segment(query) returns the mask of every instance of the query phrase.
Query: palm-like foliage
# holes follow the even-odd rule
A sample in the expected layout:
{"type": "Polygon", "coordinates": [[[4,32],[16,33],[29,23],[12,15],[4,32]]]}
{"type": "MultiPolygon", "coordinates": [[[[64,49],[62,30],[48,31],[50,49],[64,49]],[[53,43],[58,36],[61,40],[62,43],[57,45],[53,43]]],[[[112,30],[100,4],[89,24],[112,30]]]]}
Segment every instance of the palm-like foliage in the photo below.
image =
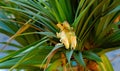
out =
{"type": "MultiPolygon", "coordinates": [[[[107,51],[113,50],[119,48],[120,44],[119,45],[120,39],[120,32],[117,26],[118,25],[114,23],[115,18],[119,15],[120,7],[120,1],[118,0],[66,0],[12,0],[8,1],[0,1],[0,21],[0,32],[1,32],[11,37],[6,43],[6,45],[11,45],[15,46],[19,49],[0,59],[0,68],[10,68],[10,70],[14,69],[15,68],[31,68],[35,69],[44,68],[49,71],[52,71],[58,69],[62,66],[64,71],[67,67],[71,67],[72,63],[72,62],[76,61],[79,64],[84,67],[86,67],[86,63],[89,70],[89,61],[87,60],[92,60],[97,62],[99,65],[98,69],[102,71],[106,71],[104,70],[110,71],[109,65],[106,69],[103,66],[107,63],[109,63],[108,59],[103,54],[107,51]],[[77,38],[77,45],[75,50],[71,49],[66,49],[64,45],[62,44],[58,44],[60,43],[59,39],[55,33],[60,32],[58,27],[57,26],[58,23],[64,23],[62,22],[67,21],[74,30],[75,34],[77,38]],[[13,39],[14,39],[22,45],[20,46],[16,45],[9,42],[13,39]],[[100,55],[101,59],[99,57],[100,55]]],[[[1,50],[1,52],[3,51],[5,50],[1,50]]],[[[10,51],[6,51],[4,52],[8,52],[10,51]]],[[[6,47],[5,45],[4,48],[6,47]]]]}

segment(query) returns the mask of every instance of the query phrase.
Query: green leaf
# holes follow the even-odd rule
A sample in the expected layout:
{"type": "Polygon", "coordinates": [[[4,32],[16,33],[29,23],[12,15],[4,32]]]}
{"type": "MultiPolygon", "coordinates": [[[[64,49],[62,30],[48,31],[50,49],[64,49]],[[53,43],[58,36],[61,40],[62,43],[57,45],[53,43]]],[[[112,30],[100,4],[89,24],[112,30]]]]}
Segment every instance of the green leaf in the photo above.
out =
{"type": "Polygon", "coordinates": [[[5,57],[0,59],[0,62],[3,62],[9,59],[14,57],[15,56],[19,55],[21,53],[26,51],[27,50],[35,48],[31,46],[33,46],[37,44],[43,40],[47,40],[44,38],[40,40],[35,42],[34,43],[23,48],[17,51],[10,54],[5,57]],[[31,48],[30,49],[30,47],[31,47],[31,48]]]}
{"type": "MultiPolygon", "coordinates": [[[[7,45],[18,48],[21,48],[24,47],[19,44],[14,43],[10,43],[7,45]]],[[[0,44],[7,44],[7,42],[0,42],[0,44]]]]}
{"type": "Polygon", "coordinates": [[[74,57],[77,62],[84,67],[86,67],[86,64],[85,63],[81,52],[74,52],[74,57]]]}
{"type": "MultiPolygon", "coordinates": [[[[38,48],[39,52],[36,52],[32,55],[35,55],[30,59],[21,63],[17,68],[25,68],[29,66],[31,67],[31,66],[35,67],[36,66],[41,67],[41,64],[44,59],[48,54],[49,52],[52,48],[51,46],[49,47],[50,46],[46,46],[41,49],[39,50],[38,48]]],[[[19,56],[19,57],[12,58],[3,62],[0,63],[0,69],[3,68],[9,68],[15,65],[23,56],[19,56]]],[[[55,57],[58,56],[57,54],[55,57]]]]}
{"type": "Polygon", "coordinates": [[[45,63],[46,59],[48,63],[47,64],[49,64],[50,61],[54,54],[57,52],[59,48],[63,47],[63,44],[58,43],[58,44],[55,45],[55,47],[50,51],[50,53],[46,56],[46,58],[43,60],[42,65],[45,63]],[[48,59],[48,60],[47,59],[48,59]]]}
{"type": "Polygon", "coordinates": [[[90,51],[84,51],[83,54],[84,57],[88,59],[96,61],[101,62],[101,61],[100,57],[96,54],[90,51]]]}
{"type": "Polygon", "coordinates": [[[118,6],[107,14],[108,15],[112,13],[120,11],[120,5],[118,6]]]}
{"type": "MultiPolygon", "coordinates": [[[[82,17],[83,16],[84,16],[90,7],[94,2],[96,0],[94,0],[90,1],[90,2],[84,10],[82,10],[82,11],[76,19],[75,19],[73,24],[72,24],[75,29],[77,29],[76,27],[78,26],[79,22],[82,17]]],[[[77,31],[78,30],[76,30],[76,31],[77,31]]]]}
{"type": "Polygon", "coordinates": [[[102,71],[114,71],[113,67],[112,66],[112,65],[109,60],[105,54],[103,54],[100,56],[102,60],[102,62],[97,62],[99,67],[99,70],[102,71]]]}
{"type": "Polygon", "coordinates": [[[77,16],[80,10],[84,4],[85,0],[81,0],[79,3],[76,13],[75,18],[77,18],[77,16]]]}
{"type": "Polygon", "coordinates": [[[62,9],[58,0],[55,0],[58,11],[61,17],[61,22],[64,22],[66,19],[65,13],[63,11],[63,9],[62,9]]]}
{"type": "Polygon", "coordinates": [[[34,56],[35,56],[35,54],[41,49],[45,47],[41,47],[39,50],[38,47],[39,47],[44,43],[49,40],[44,40],[35,45],[26,50],[26,51],[30,51],[22,57],[15,65],[10,68],[10,71],[17,67],[18,66],[22,63],[30,59],[34,56]]]}
{"type": "Polygon", "coordinates": [[[70,64],[70,60],[72,56],[73,52],[73,50],[66,50],[65,55],[66,53],[66,57],[67,59],[69,64],[70,64]]]}
{"type": "Polygon", "coordinates": [[[56,37],[56,35],[54,33],[50,32],[30,32],[28,33],[29,32],[18,35],[20,36],[25,35],[36,34],[45,35],[49,37],[56,37]]]}
{"type": "Polygon", "coordinates": [[[0,27],[3,27],[0,29],[6,30],[4,31],[8,31],[12,33],[16,33],[8,26],[7,27],[7,23],[5,24],[2,22],[0,22],[0,27]]]}
{"type": "Polygon", "coordinates": [[[66,20],[67,21],[70,23],[72,22],[72,16],[70,12],[71,11],[68,11],[67,5],[67,1],[69,3],[71,1],[67,0],[68,1],[64,0],[59,0],[59,3],[63,11],[65,16],[66,16],[66,19],[64,21],[66,20]]]}
{"type": "Polygon", "coordinates": [[[57,59],[59,60],[56,60],[52,63],[50,65],[46,70],[47,71],[56,71],[57,69],[62,63],[62,61],[61,63],[62,59],[57,59]]]}

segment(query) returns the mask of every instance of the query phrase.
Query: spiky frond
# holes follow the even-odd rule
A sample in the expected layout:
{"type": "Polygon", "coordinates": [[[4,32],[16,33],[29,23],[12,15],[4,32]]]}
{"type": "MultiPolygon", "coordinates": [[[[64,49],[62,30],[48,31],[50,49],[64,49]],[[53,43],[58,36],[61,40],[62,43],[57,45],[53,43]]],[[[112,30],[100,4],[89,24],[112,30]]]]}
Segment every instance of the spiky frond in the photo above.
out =
{"type": "MultiPolygon", "coordinates": [[[[102,65],[101,58],[103,62],[104,60],[105,55],[101,55],[107,51],[116,49],[120,47],[120,43],[119,45],[120,39],[120,30],[118,27],[118,23],[114,23],[114,21],[119,14],[120,10],[120,1],[118,0],[7,0],[4,1],[0,1],[0,32],[9,36],[10,36],[10,38],[6,43],[4,47],[5,49],[6,45],[11,45],[10,41],[14,39],[20,44],[19,48],[20,49],[10,53],[6,56],[0,59],[0,68],[10,68],[10,70],[12,70],[16,68],[24,68],[24,66],[28,68],[31,67],[36,68],[41,67],[39,68],[44,68],[47,70],[55,70],[61,68],[61,65],[62,66],[64,70],[66,66],[70,67],[72,62],[75,61],[79,64],[85,67],[87,67],[87,60],[91,60],[95,61],[100,65],[102,65]],[[56,33],[58,32],[59,34],[63,32],[64,30],[64,35],[68,34],[65,38],[64,36],[59,36],[60,37],[59,39],[56,33]],[[65,29],[64,25],[65,20],[69,26],[68,28],[67,26],[67,33],[66,31],[66,27],[65,29]],[[60,26],[57,26],[57,24],[62,25],[62,30],[60,26]],[[74,49],[65,49],[70,47],[74,49]],[[68,47],[67,42],[68,40],[69,45],[68,47]],[[63,38],[64,37],[64,43],[62,37],[63,38]],[[60,41],[62,39],[62,44],[60,41]],[[74,40],[71,39],[74,38],[74,40]],[[66,64],[68,63],[69,65],[66,64]]],[[[1,52],[5,52],[5,50],[1,50],[1,52]]],[[[109,71],[109,65],[107,68],[108,68],[109,71]]]]}

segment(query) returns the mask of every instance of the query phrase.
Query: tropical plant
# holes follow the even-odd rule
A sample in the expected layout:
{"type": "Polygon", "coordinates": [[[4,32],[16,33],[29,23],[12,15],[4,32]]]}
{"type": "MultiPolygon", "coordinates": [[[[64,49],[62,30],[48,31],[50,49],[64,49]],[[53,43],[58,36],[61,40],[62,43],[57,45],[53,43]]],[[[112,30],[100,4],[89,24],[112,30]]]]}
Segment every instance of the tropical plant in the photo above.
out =
{"type": "Polygon", "coordinates": [[[114,23],[115,18],[119,15],[120,9],[120,0],[3,0],[5,1],[0,1],[0,32],[9,36],[10,36],[10,39],[6,42],[1,42],[1,44],[5,44],[4,45],[0,51],[0,52],[7,53],[7,55],[1,58],[0,59],[0,68],[7,68],[11,71],[14,69],[18,70],[22,69],[30,71],[44,71],[42,70],[49,71],[65,71],[74,70],[74,67],[77,67],[76,70],[86,71],[90,70],[91,71],[113,71],[112,67],[105,53],[119,48],[120,46],[120,31],[118,27],[118,23],[114,23]],[[17,50],[6,50],[4,49],[8,47],[6,46],[12,46],[14,47],[19,49],[17,50]],[[10,42],[13,40],[13,39],[17,41],[20,45],[15,44],[10,42]]]}

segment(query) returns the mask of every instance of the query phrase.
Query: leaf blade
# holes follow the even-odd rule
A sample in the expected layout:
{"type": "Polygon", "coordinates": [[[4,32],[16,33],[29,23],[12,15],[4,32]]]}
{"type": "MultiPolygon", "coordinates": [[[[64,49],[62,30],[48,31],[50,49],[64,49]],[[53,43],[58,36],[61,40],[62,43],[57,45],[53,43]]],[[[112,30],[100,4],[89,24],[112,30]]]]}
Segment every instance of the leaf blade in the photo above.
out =
{"type": "Polygon", "coordinates": [[[84,67],[86,67],[86,64],[85,63],[81,52],[77,52],[79,53],[74,53],[74,57],[78,63],[84,67]]]}

